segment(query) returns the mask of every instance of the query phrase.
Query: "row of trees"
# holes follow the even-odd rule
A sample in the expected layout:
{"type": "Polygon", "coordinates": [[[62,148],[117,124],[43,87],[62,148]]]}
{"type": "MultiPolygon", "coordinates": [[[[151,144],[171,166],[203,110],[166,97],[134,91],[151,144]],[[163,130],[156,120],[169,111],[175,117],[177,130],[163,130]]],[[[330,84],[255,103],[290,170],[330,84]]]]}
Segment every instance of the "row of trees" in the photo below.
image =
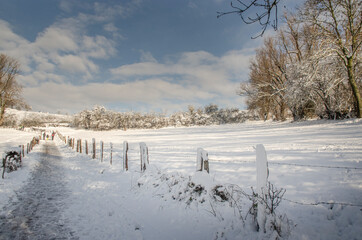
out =
{"type": "Polygon", "coordinates": [[[175,126],[176,127],[183,126],[210,125],[215,124],[238,123],[243,122],[248,119],[254,119],[254,116],[249,115],[246,111],[242,111],[235,108],[219,109],[217,105],[211,104],[205,107],[196,109],[193,105],[188,107],[188,111],[175,113],[170,116],[166,116],[162,114],[154,113],[143,114],[136,112],[129,112],[121,113],[108,110],[102,106],[96,106],[91,110],[85,110],[79,113],[74,116],[73,125],[75,127],[96,130],[125,129],[146,128],[159,128],[175,126]]]}
{"type": "Polygon", "coordinates": [[[256,55],[250,66],[250,77],[249,82],[241,84],[239,94],[247,97],[247,103],[248,109],[258,112],[259,116],[264,119],[273,118],[277,120],[284,120],[291,114],[294,120],[304,119],[313,116],[318,116],[322,118],[335,119],[350,117],[362,117],[361,84],[362,73],[361,69],[362,19],[362,2],[358,0],[307,0],[302,8],[295,14],[284,14],[285,25],[275,36],[265,38],[264,45],[256,51],[256,55]]]}
{"type": "Polygon", "coordinates": [[[10,127],[14,128],[21,127],[34,127],[57,126],[69,126],[73,120],[73,116],[69,115],[53,114],[49,113],[33,112],[21,112],[17,110],[8,108],[5,114],[2,125],[4,127],[10,127]]]}

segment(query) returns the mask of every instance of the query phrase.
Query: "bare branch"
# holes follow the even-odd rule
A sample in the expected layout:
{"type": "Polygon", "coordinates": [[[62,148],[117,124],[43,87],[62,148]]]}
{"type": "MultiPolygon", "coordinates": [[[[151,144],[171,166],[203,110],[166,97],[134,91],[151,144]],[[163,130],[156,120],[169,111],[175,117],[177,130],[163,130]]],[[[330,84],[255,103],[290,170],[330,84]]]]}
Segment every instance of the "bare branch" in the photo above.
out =
{"type": "Polygon", "coordinates": [[[235,14],[239,15],[242,20],[245,24],[249,24],[258,23],[261,27],[261,32],[257,35],[251,38],[254,39],[263,35],[268,27],[271,26],[276,31],[278,27],[278,4],[281,0],[252,0],[248,3],[244,3],[247,1],[236,0],[234,4],[233,0],[230,5],[233,10],[226,12],[217,12],[217,19],[225,15],[235,14]],[[257,12],[251,12],[254,8],[257,12]]]}

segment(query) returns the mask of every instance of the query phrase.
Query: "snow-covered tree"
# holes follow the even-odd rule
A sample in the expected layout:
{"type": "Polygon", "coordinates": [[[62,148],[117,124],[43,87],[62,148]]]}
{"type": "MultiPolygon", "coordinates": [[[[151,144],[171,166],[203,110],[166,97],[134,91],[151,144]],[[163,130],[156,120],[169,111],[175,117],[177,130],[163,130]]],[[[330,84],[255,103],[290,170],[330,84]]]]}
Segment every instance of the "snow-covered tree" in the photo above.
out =
{"type": "Polygon", "coordinates": [[[16,78],[19,73],[20,69],[20,65],[17,60],[11,57],[4,54],[0,54],[0,126],[3,121],[6,108],[10,107],[18,107],[27,109],[31,108],[26,104],[21,95],[22,91],[22,86],[18,83],[16,78]]]}
{"type": "Polygon", "coordinates": [[[361,80],[357,73],[358,64],[360,64],[362,43],[362,2],[359,0],[307,0],[302,12],[303,21],[316,27],[318,36],[323,45],[334,52],[335,56],[337,57],[344,67],[345,75],[350,87],[351,96],[353,97],[353,105],[349,107],[356,109],[355,110],[357,118],[362,118],[362,100],[360,91],[361,85],[361,80]]]}

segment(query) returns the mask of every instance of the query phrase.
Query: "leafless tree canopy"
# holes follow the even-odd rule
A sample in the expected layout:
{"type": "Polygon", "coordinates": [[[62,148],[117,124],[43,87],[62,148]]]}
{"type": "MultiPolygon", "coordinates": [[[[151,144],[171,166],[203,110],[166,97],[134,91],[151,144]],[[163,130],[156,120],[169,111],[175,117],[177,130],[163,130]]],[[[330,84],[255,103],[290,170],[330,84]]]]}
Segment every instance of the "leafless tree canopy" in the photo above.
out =
{"type": "Polygon", "coordinates": [[[19,74],[20,68],[18,61],[4,54],[0,54],[0,125],[2,124],[4,117],[5,109],[10,106],[17,107],[22,107],[29,108],[27,104],[24,101],[21,95],[22,91],[22,87],[18,83],[16,80],[16,76],[19,74]]]}
{"type": "Polygon", "coordinates": [[[255,57],[250,66],[250,77],[249,82],[241,84],[239,93],[247,97],[248,108],[257,112],[260,117],[283,120],[289,112],[295,120],[316,116],[332,119],[350,117],[361,117],[362,105],[360,93],[362,86],[361,62],[362,26],[362,3],[357,0],[307,0],[303,8],[296,14],[284,14],[286,25],[273,37],[266,38],[263,46],[258,49],[255,57]]]}
{"type": "Polygon", "coordinates": [[[269,25],[277,31],[278,23],[278,4],[281,0],[237,0],[231,2],[231,7],[233,10],[226,12],[217,12],[218,14],[217,16],[218,18],[222,16],[232,14],[238,14],[244,23],[249,24],[258,23],[261,27],[261,32],[257,35],[251,38],[256,38],[262,36],[268,27],[269,25]]]}

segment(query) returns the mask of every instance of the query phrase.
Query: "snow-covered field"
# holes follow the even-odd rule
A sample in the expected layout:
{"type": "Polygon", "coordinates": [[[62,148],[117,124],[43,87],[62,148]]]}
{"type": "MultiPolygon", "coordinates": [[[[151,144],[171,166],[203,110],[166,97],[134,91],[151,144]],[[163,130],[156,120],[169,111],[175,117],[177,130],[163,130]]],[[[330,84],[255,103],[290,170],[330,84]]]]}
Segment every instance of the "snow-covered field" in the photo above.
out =
{"type": "MultiPolygon", "coordinates": [[[[242,124],[218,126],[99,132],[61,128],[56,129],[64,135],[92,142],[92,138],[96,139],[98,147],[101,140],[105,143],[105,153],[104,162],[100,163],[98,151],[96,161],[83,154],[77,153],[56,138],[55,144],[59,149],[66,172],[65,179],[70,191],[62,217],[68,222],[76,236],[82,239],[265,239],[276,237],[275,232],[268,230],[266,234],[256,232],[252,222],[252,216],[248,212],[252,202],[244,194],[251,194],[251,187],[256,187],[255,145],[264,144],[267,152],[269,167],[269,181],[279,188],[285,188],[286,192],[277,212],[283,216],[281,223],[284,236],[290,239],[362,239],[362,120],[346,120],[344,121],[310,121],[295,123],[249,122],[242,124]],[[199,147],[203,148],[208,152],[210,161],[210,174],[195,171],[196,165],[196,152],[199,147]],[[139,142],[145,142],[149,149],[150,166],[144,174],[140,172],[139,142]],[[122,157],[123,141],[128,141],[130,147],[129,158],[130,171],[124,172],[122,168],[122,157]],[[109,142],[113,142],[113,164],[109,165],[109,142]],[[225,202],[217,191],[223,191],[228,197],[225,202]]],[[[0,181],[1,202],[0,207],[6,205],[7,199],[14,196],[13,191],[19,189],[25,183],[30,171],[38,165],[37,158],[42,148],[38,146],[24,160],[24,167],[18,172],[5,175],[5,179],[0,181]]],[[[1,151],[5,151],[3,146],[20,144],[19,138],[14,136],[11,130],[1,129],[1,151]]],[[[32,133],[15,131],[24,137],[23,145],[32,133]]]]}

